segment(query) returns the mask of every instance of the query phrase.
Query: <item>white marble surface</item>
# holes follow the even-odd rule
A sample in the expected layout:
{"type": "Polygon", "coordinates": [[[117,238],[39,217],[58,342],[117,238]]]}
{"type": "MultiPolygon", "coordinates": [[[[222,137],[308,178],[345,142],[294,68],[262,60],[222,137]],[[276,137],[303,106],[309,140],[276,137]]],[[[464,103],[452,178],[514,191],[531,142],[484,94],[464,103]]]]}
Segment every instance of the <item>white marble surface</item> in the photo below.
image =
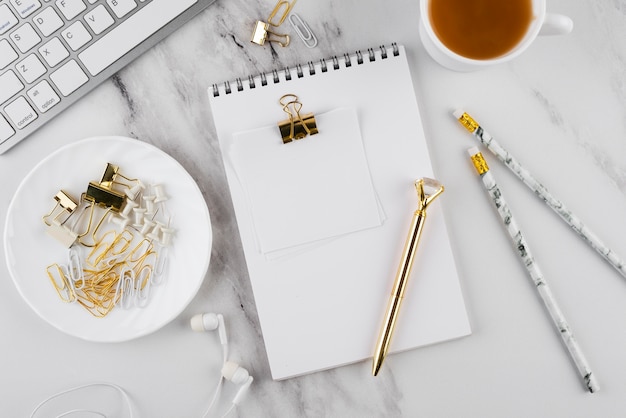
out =
{"type": "MultiPolygon", "coordinates": [[[[26,417],[38,402],[63,389],[95,381],[115,382],[129,393],[138,417],[200,417],[219,378],[220,352],[217,335],[193,333],[187,321],[196,312],[212,311],[224,313],[231,339],[231,358],[249,369],[256,379],[247,397],[233,415],[243,417],[375,417],[379,416],[436,417],[551,417],[624,416],[626,384],[626,282],[494,158],[485,153],[515,214],[603,389],[595,394],[587,393],[511,245],[467,157],[465,149],[477,143],[449,115],[462,106],[618,253],[626,257],[626,25],[626,5],[620,0],[593,2],[549,0],[547,10],[568,14],[575,22],[574,32],[564,37],[540,38],[527,52],[510,64],[476,73],[453,73],[430,61],[417,38],[418,1],[300,0],[294,9],[308,22],[320,40],[317,48],[309,50],[297,38],[289,48],[255,46],[248,41],[252,22],[267,15],[274,1],[217,0],[216,4],[0,159],[2,229],[10,199],[20,180],[38,161],[63,144],[98,135],[127,135],[156,145],[176,158],[198,182],[211,212],[214,238],[210,270],[199,293],[182,315],[158,332],[131,342],[112,344],[88,343],[60,333],[36,316],[17,293],[4,263],[0,264],[0,392],[0,416],[26,417]],[[281,382],[271,380],[205,91],[211,83],[394,41],[406,45],[437,178],[447,186],[443,200],[473,333],[469,338],[389,356],[379,377],[371,378],[369,361],[281,382]]],[[[226,385],[222,407],[235,390],[226,385]]]]}

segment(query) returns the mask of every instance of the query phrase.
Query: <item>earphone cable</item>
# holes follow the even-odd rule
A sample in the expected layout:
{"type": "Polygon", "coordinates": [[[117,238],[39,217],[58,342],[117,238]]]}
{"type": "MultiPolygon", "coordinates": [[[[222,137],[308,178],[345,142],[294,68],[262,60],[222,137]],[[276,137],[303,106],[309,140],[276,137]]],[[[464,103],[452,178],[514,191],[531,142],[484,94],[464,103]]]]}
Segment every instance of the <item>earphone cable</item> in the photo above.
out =
{"type": "MultiPolygon", "coordinates": [[[[30,418],[34,418],[38,410],[39,410],[50,401],[63,395],[77,391],[85,388],[99,386],[103,386],[112,388],[119,392],[124,400],[127,406],[129,414],[129,418],[133,418],[133,414],[132,405],[129,397],[125,390],[119,386],[111,383],[101,382],[96,383],[92,383],[79,386],[62,391],[49,397],[38,404],[31,413],[30,418]]],[[[106,418],[106,415],[96,411],[86,410],[70,410],[59,415],[55,418],[61,418],[77,412],[88,412],[100,415],[106,418]]]]}
{"type": "MultiPolygon", "coordinates": [[[[202,416],[203,418],[207,417],[210,412],[214,406],[221,392],[222,385],[223,387],[224,376],[220,372],[220,378],[217,387],[211,400],[207,408],[202,416]]],[[[228,357],[228,345],[223,343],[222,348],[223,348],[222,352],[223,356],[222,361],[222,366],[224,366],[228,357]]]]}

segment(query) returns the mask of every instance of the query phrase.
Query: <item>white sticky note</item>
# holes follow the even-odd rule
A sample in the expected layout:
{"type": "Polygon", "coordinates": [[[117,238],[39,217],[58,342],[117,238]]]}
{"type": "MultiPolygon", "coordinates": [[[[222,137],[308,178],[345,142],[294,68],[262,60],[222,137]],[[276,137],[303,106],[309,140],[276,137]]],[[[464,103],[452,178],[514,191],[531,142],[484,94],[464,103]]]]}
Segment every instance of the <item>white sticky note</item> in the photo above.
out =
{"type": "Polygon", "coordinates": [[[382,225],[382,220],[363,145],[356,110],[351,108],[342,108],[315,116],[319,133],[287,144],[283,143],[277,125],[232,134],[233,139],[228,151],[228,157],[246,191],[260,250],[264,254],[326,239],[382,225]]]}

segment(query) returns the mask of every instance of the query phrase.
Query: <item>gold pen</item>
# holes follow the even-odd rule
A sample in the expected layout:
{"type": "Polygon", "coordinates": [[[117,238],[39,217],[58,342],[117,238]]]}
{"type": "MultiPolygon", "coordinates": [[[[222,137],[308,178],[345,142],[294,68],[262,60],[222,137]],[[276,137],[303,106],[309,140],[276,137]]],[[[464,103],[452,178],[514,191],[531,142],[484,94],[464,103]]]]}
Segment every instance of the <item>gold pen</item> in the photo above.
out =
{"type": "Polygon", "coordinates": [[[373,360],[372,373],[375,377],[379,372],[388,350],[395,326],[396,321],[413,264],[416,251],[426,217],[426,209],[429,204],[444,191],[444,187],[438,181],[428,178],[423,178],[414,182],[418,197],[418,208],[414,213],[393,287],[385,316],[384,322],[378,340],[373,360]],[[429,189],[427,194],[425,186],[429,189]]]}

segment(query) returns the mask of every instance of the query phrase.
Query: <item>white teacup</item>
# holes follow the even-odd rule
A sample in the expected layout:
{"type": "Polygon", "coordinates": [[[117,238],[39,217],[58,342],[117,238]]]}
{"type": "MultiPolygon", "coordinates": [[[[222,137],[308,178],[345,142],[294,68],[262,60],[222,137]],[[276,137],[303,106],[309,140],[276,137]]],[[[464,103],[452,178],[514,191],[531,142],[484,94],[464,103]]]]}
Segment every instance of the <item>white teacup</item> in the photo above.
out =
{"type": "Polygon", "coordinates": [[[462,56],[454,52],[444,45],[435,33],[430,20],[429,6],[432,0],[420,0],[420,15],[419,31],[422,42],[426,50],[433,59],[441,65],[454,71],[473,71],[512,60],[526,50],[532,43],[538,35],[557,35],[568,34],[573,29],[573,21],[568,17],[563,15],[546,13],[546,0],[532,0],[532,7],[533,16],[526,32],[520,42],[505,54],[491,59],[473,59],[462,56]]]}

